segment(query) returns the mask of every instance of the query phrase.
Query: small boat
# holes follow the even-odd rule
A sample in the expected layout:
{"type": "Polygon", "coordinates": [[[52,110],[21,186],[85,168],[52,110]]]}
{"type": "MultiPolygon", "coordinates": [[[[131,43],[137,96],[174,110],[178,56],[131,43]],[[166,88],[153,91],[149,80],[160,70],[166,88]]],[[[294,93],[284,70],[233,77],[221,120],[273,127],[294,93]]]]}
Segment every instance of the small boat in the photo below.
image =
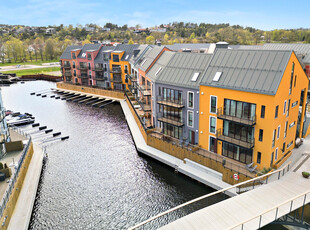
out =
{"type": "Polygon", "coordinates": [[[29,124],[34,123],[35,119],[34,118],[29,116],[25,114],[23,114],[16,117],[13,117],[8,119],[7,124],[10,126],[16,126],[29,124]]]}
{"type": "Polygon", "coordinates": [[[20,78],[16,77],[16,74],[6,74],[0,73],[0,84],[11,84],[18,81],[19,79],[20,78]]]}

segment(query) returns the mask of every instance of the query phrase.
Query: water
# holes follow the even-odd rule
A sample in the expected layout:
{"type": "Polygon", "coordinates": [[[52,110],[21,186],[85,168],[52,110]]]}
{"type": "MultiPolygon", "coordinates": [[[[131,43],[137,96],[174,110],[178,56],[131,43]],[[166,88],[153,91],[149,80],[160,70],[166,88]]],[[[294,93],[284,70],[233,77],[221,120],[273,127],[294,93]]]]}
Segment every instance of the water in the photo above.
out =
{"type": "MultiPolygon", "coordinates": [[[[47,146],[48,160],[44,166],[29,229],[125,229],[161,212],[197,197],[212,192],[213,190],[187,177],[174,173],[173,169],[143,155],[137,153],[133,141],[120,105],[116,104],[108,105],[105,109],[94,108],[76,103],[35,96],[30,96],[31,92],[48,89],[56,87],[54,83],[40,81],[21,83],[1,88],[5,108],[15,111],[31,113],[41,125],[45,125],[56,132],[61,131],[63,136],[69,135],[71,139],[61,142],[51,143],[47,146]]],[[[188,207],[158,220],[148,225],[146,229],[153,229],[199,208],[204,207],[206,203],[188,207]]],[[[222,197],[215,197],[208,204],[218,201],[222,197]]]]}

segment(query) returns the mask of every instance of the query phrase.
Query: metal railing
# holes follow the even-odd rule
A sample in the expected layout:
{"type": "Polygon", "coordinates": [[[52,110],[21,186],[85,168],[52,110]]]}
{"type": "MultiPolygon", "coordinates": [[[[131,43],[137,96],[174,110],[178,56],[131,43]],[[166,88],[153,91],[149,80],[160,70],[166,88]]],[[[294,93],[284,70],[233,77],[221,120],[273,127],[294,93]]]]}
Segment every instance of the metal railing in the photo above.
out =
{"type": "Polygon", "coordinates": [[[68,77],[72,76],[72,73],[70,72],[66,72],[65,71],[64,76],[68,77]]]}
{"type": "Polygon", "coordinates": [[[88,75],[86,74],[81,74],[76,76],[79,78],[88,78],[88,75]]]}
{"type": "Polygon", "coordinates": [[[216,137],[220,140],[228,142],[245,148],[249,149],[253,148],[255,143],[254,139],[243,140],[234,138],[229,136],[224,135],[223,130],[221,129],[217,129],[216,133],[216,137]]]}
{"type": "MultiPolygon", "coordinates": [[[[17,166],[15,166],[15,171],[11,177],[7,188],[0,203],[0,216],[2,217],[4,211],[9,200],[13,190],[19,174],[23,163],[29,149],[31,142],[31,137],[29,137],[29,139],[26,145],[25,145],[19,160],[17,164],[17,166]]],[[[16,131],[20,129],[13,128],[13,131],[14,129],[16,131]]],[[[21,131],[17,131],[21,134],[24,133],[21,131]]]]}
{"type": "Polygon", "coordinates": [[[161,96],[157,96],[157,104],[161,104],[173,107],[180,108],[184,107],[185,104],[184,99],[172,99],[165,97],[161,96]]]}
{"type": "Polygon", "coordinates": [[[95,71],[103,71],[104,66],[103,68],[103,66],[98,66],[94,65],[96,66],[92,69],[95,71]]]}
{"type": "Polygon", "coordinates": [[[237,190],[238,187],[243,186],[250,183],[251,184],[255,183],[257,181],[262,181],[262,180],[266,181],[266,185],[268,182],[268,178],[272,175],[277,174],[283,172],[284,175],[285,170],[286,168],[289,172],[289,166],[291,162],[290,162],[282,169],[280,169],[252,179],[229,187],[224,189],[219,190],[194,199],[190,201],[184,203],[168,210],[161,213],[142,222],[128,229],[129,230],[133,230],[143,226],[144,225],[159,218],[186,206],[210,197],[219,194],[221,194],[233,189],[237,190]]]}
{"type": "MultiPolygon", "coordinates": [[[[285,201],[277,205],[276,205],[269,209],[260,213],[260,214],[254,217],[252,217],[235,225],[229,229],[235,229],[239,227],[242,230],[244,229],[245,225],[251,221],[255,221],[255,219],[258,219],[257,228],[257,229],[261,228],[263,219],[263,215],[268,214],[273,211],[275,212],[274,217],[273,219],[272,217],[272,221],[267,221],[266,225],[267,224],[271,222],[276,220],[282,216],[280,215],[279,214],[279,208],[287,204],[289,204],[289,209],[287,210],[287,214],[290,213],[296,209],[303,206],[307,204],[309,202],[306,202],[307,196],[308,195],[309,197],[310,193],[310,190],[309,190],[305,192],[292,198],[285,201]],[[293,202],[300,198],[302,198],[303,202],[302,205],[294,209],[293,208],[293,202]]],[[[282,211],[283,213],[283,208],[282,211]]]]}
{"type": "Polygon", "coordinates": [[[89,68],[86,66],[78,66],[77,69],[80,70],[87,70],[89,68]]]}
{"type": "Polygon", "coordinates": [[[175,126],[178,126],[179,127],[184,125],[184,118],[179,117],[175,116],[168,115],[163,113],[164,112],[158,112],[157,115],[157,119],[160,121],[171,124],[175,126]]]}
{"type": "Polygon", "coordinates": [[[71,69],[71,65],[69,64],[65,64],[64,63],[63,68],[67,69],[71,69]]]}
{"type": "Polygon", "coordinates": [[[252,125],[251,126],[256,124],[256,115],[252,116],[242,117],[238,117],[234,115],[225,113],[223,108],[222,107],[217,109],[217,114],[218,118],[223,119],[229,120],[235,122],[248,125],[252,125]]]}
{"type": "Polygon", "coordinates": [[[112,67],[112,68],[111,72],[114,73],[121,73],[122,71],[121,72],[121,67],[112,67]]]}

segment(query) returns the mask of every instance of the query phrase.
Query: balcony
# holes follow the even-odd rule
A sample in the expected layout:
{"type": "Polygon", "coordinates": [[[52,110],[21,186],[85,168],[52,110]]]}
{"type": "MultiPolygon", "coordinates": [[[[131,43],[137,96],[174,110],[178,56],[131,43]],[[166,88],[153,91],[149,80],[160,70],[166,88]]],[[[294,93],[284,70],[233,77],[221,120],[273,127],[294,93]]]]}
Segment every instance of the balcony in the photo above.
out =
{"type": "Polygon", "coordinates": [[[122,83],[122,78],[121,77],[117,77],[113,76],[113,79],[112,77],[111,82],[118,83],[122,83]]]}
{"type": "Polygon", "coordinates": [[[86,74],[79,74],[81,75],[77,75],[77,77],[83,79],[88,78],[88,75],[86,74]]]}
{"type": "Polygon", "coordinates": [[[145,111],[146,112],[147,111],[151,111],[151,105],[150,104],[146,104],[146,102],[144,98],[140,99],[142,98],[138,98],[138,102],[142,108],[144,112],[145,111]]]}
{"type": "Polygon", "coordinates": [[[121,73],[122,71],[121,72],[121,67],[112,67],[112,68],[111,72],[114,73],[121,73]]]}
{"type": "Polygon", "coordinates": [[[95,71],[103,71],[104,67],[102,66],[96,66],[92,69],[95,71]]]}
{"type": "Polygon", "coordinates": [[[79,70],[87,70],[89,68],[86,66],[80,66],[76,68],[79,70]]]}
{"type": "Polygon", "coordinates": [[[218,140],[222,140],[222,141],[234,144],[247,149],[250,149],[254,147],[254,139],[244,140],[235,139],[235,138],[227,136],[223,134],[223,130],[222,129],[218,129],[216,132],[216,136],[218,140]]]}
{"type": "Polygon", "coordinates": [[[250,116],[246,117],[242,117],[242,118],[234,116],[233,116],[229,114],[228,115],[224,113],[224,109],[222,108],[218,108],[217,111],[217,116],[219,119],[231,121],[245,125],[250,126],[254,126],[256,123],[256,115],[251,117],[250,116]]]}
{"type": "Polygon", "coordinates": [[[157,116],[158,121],[159,121],[170,124],[175,126],[180,127],[184,125],[183,119],[179,118],[180,117],[168,116],[170,115],[166,116],[163,116],[163,113],[158,113],[157,116]]]}
{"type": "Polygon", "coordinates": [[[162,96],[158,96],[157,99],[157,104],[160,104],[172,107],[179,108],[183,108],[185,103],[184,104],[184,100],[177,100],[166,98],[162,96]]]}
{"type": "Polygon", "coordinates": [[[107,77],[102,76],[100,75],[96,75],[95,78],[95,80],[99,80],[106,81],[108,80],[107,77]]]}
{"type": "Polygon", "coordinates": [[[145,87],[145,85],[141,85],[137,84],[137,88],[139,89],[143,96],[151,96],[151,88],[149,87],[145,87]]]}
{"type": "Polygon", "coordinates": [[[67,72],[67,70],[64,74],[64,76],[69,77],[73,76],[72,75],[72,73],[71,72],[67,72]]]}
{"type": "Polygon", "coordinates": [[[129,79],[133,82],[133,81],[136,82],[137,80],[136,76],[135,76],[132,74],[128,75],[130,74],[127,75],[129,79]]]}
{"type": "Polygon", "coordinates": [[[71,69],[71,65],[69,64],[64,64],[63,67],[65,69],[71,69]]]}

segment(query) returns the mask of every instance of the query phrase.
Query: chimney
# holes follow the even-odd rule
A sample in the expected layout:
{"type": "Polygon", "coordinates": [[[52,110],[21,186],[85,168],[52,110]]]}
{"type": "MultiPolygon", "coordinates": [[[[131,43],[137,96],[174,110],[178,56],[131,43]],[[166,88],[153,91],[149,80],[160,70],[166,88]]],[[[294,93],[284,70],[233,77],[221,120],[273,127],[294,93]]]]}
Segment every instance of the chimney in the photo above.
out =
{"type": "Polygon", "coordinates": [[[228,47],[229,43],[222,41],[216,43],[216,48],[221,48],[228,49],[228,47]]]}

